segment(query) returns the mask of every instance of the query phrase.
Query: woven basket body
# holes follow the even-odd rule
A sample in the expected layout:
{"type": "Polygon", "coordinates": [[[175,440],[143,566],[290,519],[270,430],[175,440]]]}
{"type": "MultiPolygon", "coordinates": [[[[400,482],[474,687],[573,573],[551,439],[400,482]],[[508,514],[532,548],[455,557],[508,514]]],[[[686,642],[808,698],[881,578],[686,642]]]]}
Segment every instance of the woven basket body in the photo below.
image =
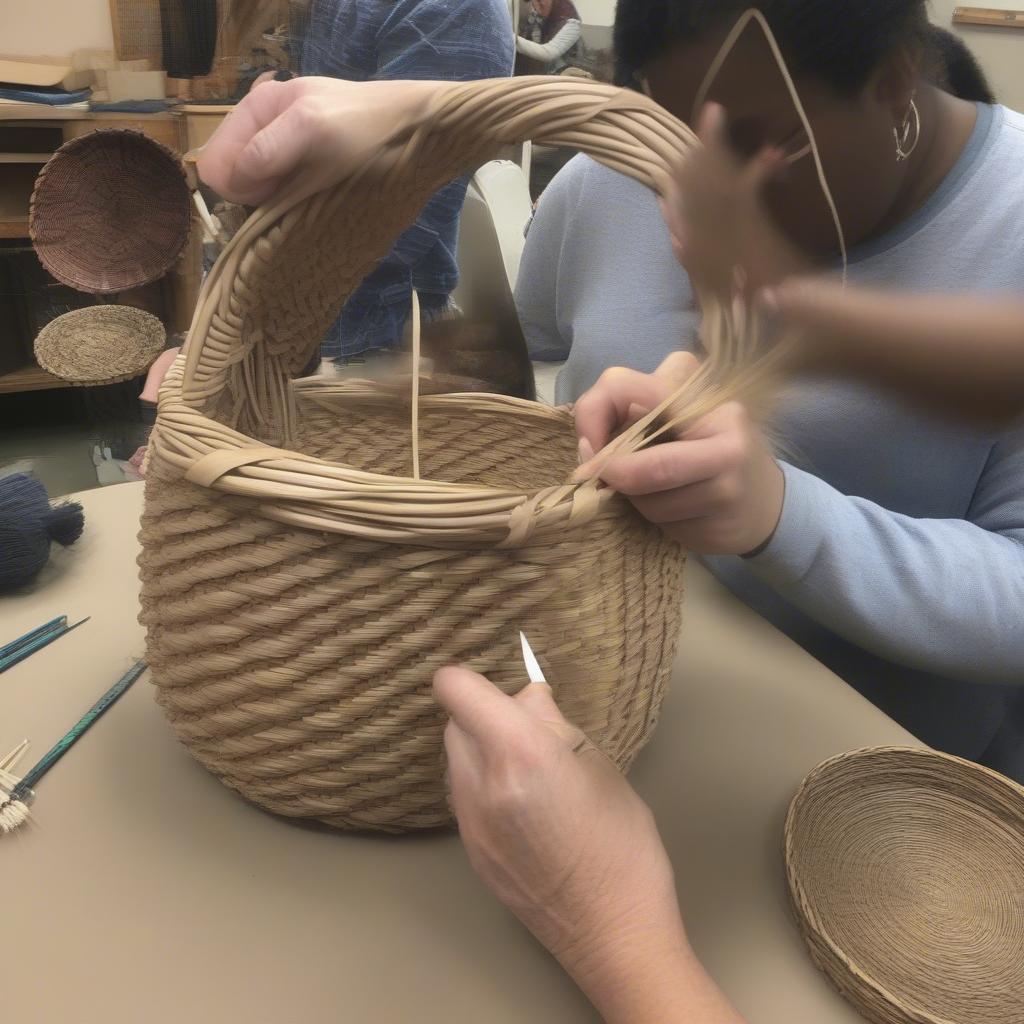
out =
{"type": "Polygon", "coordinates": [[[523,80],[452,86],[421,123],[396,127],[394,138],[351,178],[312,195],[296,193],[255,214],[229,246],[206,283],[186,350],[164,384],[150,458],[142,532],[142,615],[158,698],[179,737],[205,766],[248,799],[283,815],[316,818],[336,826],[400,831],[450,822],[443,782],[443,715],[431,696],[431,674],[442,665],[464,662],[512,693],[525,683],[517,633],[525,630],[550,675],[561,708],[620,766],[629,765],[655,724],[680,629],[683,553],[620,498],[593,484],[569,485],[578,453],[571,413],[501,396],[429,396],[418,401],[420,479],[413,479],[409,399],[379,385],[320,379],[286,383],[307,361],[342,302],[438,186],[518,137],[574,143],[654,186],[693,142],[686,129],[644,98],[597,85],[523,80]]]}

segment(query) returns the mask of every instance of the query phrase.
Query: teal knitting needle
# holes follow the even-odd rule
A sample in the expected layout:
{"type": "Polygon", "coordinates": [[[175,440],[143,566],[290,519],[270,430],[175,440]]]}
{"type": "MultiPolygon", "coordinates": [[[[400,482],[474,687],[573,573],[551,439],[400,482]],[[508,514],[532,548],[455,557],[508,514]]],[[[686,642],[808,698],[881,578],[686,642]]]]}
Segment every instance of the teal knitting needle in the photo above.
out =
{"type": "MultiPolygon", "coordinates": [[[[51,629],[47,632],[42,632],[46,627],[41,627],[27,638],[14,642],[19,645],[13,652],[5,657],[0,657],[0,672],[3,672],[24,660],[34,653],[89,621],[89,616],[71,625],[66,625],[66,617],[62,617],[64,624],[51,629]]],[[[58,623],[62,620],[54,620],[58,623]]]]}
{"type": "Polygon", "coordinates": [[[61,629],[67,625],[68,615],[61,615],[38,627],[10,642],[0,647],[0,661],[13,654],[40,637],[61,629]]]}
{"type": "Polygon", "coordinates": [[[63,756],[67,751],[136,681],[147,669],[147,664],[140,660],[105,693],[89,710],[17,784],[5,802],[0,805],[0,834],[12,832],[27,820],[29,813],[29,806],[34,798],[33,789],[42,778],[63,756]]]}

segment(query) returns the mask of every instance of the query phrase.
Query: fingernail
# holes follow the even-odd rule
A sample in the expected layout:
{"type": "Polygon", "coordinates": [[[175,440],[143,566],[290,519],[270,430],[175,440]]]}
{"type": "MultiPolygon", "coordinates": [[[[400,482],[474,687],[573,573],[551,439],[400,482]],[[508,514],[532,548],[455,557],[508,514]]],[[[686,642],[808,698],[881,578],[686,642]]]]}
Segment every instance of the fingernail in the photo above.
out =
{"type": "Polygon", "coordinates": [[[578,445],[578,463],[581,466],[590,461],[594,456],[594,449],[590,442],[585,438],[580,438],[578,445]]]}

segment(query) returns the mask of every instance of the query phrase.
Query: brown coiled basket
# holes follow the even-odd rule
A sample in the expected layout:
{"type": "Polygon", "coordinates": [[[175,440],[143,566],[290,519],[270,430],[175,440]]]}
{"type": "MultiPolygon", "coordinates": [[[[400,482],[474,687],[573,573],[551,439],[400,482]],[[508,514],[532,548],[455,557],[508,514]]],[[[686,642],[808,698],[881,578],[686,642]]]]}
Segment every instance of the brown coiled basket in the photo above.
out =
{"type": "Polygon", "coordinates": [[[1020,1024],[1024,1019],[1024,787],[986,768],[946,754],[917,748],[883,747],[849,752],[822,763],[805,779],[791,805],[785,828],[785,858],[790,894],[798,925],[814,962],[867,1020],[879,1024],[1020,1024]]]}
{"type": "MultiPolygon", "coordinates": [[[[397,124],[387,144],[365,155],[346,178],[314,193],[306,181],[253,215],[224,252],[204,286],[185,352],[164,383],[150,457],[141,537],[142,613],[157,696],[178,736],[200,762],[241,795],[272,811],[350,828],[398,831],[448,824],[442,737],[445,718],[430,694],[432,673],[444,665],[464,662],[511,692],[525,684],[517,634],[524,629],[547,669],[561,707],[619,766],[629,765],[654,728],[680,630],[683,553],[620,498],[594,483],[568,484],[578,460],[571,412],[496,395],[432,395],[417,402],[420,479],[413,478],[410,405],[376,384],[316,378],[294,382],[348,296],[440,186],[522,138],[586,149],[593,157],[658,189],[694,141],[688,129],[644,97],[597,84],[544,78],[450,85],[415,122],[397,124]]],[[[647,439],[639,427],[617,444],[639,448],[647,439]]]]}
{"type": "Polygon", "coordinates": [[[100,129],[66,142],[53,155],[38,175],[30,204],[30,234],[39,259],[51,276],[75,289],[100,296],[126,291],[159,280],[172,269],[188,241],[191,225],[192,202],[184,166],[178,155],[143,133],[130,129],[100,129]]]}

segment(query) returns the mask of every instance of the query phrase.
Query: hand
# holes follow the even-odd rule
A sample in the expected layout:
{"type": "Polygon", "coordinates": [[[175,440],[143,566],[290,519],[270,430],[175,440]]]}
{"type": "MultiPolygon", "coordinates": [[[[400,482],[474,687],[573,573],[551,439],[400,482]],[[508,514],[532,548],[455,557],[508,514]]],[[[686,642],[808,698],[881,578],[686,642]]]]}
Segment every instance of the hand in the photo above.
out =
{"type": "Polygon", "coordinates": [[[621,368],[606,371],[595,386],[575,406],[576,426],[586,463],[578,469],[575,479],[586,479],[596,472],[608,486],[628,497],[643,516],[695,553],[750,555],[772,538],[781,516],[785,490],[784,477],[767,444],[741,404],[729,402],[697,422],[675,441],[654,445],[635,454],[617,457],[602,466],[591,459],[619,430],[656,407],[698,369],[698,360],[688,353],[673,353],[652,376],[621,368]]]}
{"type": "Polygon", "coordinates": [[[452,717],[445,734],[453,810],[472,866],[486,884],[555,955],[609,1022],[723,1021],[729,1008],[692,955],[679,914],[672,870],[651,813],[611,762],[562,716],[547,685],[529,685],[515,697],[505,695],[484,678],[464,668],[446,668],[435,675],[433,692],[452,717]]]}
{"type": "Polygon", "coordinates": [[[145,478],[146,472],[146,456],[148,449],[148,445],[141,445],[135,452],[128,461],[128,465],[133,468],[139,479],[145,478]]]}
{"type": "Polygon", "coordinates": [[[286,179],[297,172],[303,173],[303,194],[310,195],[337,182],[353,167],[393,136],[404,120],[413,122],[443,83],[390,81],[358,83],[315,77],[304,77],[285,82],[269,81],[256,85],[228,116],[199,154],[198,169],[202,180],[227,201],[256,206],[272,197],[286,179]]]}
{"type": "Polygon", "coordinates": [[[739,279],[743,287],[755,290],[803,270],[807,262],[775,226],[763,201],[764,185],[783,171],[787,158],[777,149],[766,149],[745,164],[732,152],[726,137],[726,113],[720,105],[708,103],[702,112],[698,132],[704,147],[694,152],[683,164],[662,205],[677,256],[700,292],[731,295],[739,279]]]}
{"type": "Polygon", "coordinates": [[[887,387],[934,412],[988,429],[999,428],[1020,419],[1024,409],[1024,303],[1018,297],[918,294],[844,286],[833,281],[810,278],[792,278],[758,295],[759,304],[790,337],[798,368],[807,371],[851,376],[887,387]]]}
{"type": "Polygon", "coordinates": [[[157,402],[160,388],[168,371],[181,350],[180,346],[164,350],[151,365],[147,375],[144,387],[139,397],[144,401],[157,402]]]}

